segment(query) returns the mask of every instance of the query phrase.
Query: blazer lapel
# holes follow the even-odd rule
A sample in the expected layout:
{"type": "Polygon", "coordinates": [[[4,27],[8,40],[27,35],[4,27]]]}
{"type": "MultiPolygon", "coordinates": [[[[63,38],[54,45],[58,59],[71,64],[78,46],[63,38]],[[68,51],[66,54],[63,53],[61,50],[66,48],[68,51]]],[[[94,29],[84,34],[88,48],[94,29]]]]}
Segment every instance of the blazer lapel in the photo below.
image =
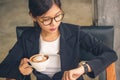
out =
{"type": "Polygon", "coordinates": [[[40,50],[39,46],[40,42],[39,44],[40,32],[41,30],[39,26],[37,29],[36,27],[36,31],[34,36],[35,36],[34,40],[34,44],[32,53],[38,54],[39,52],[39,48],[40,50]]]}
{"type": "Polygon", "coordinates": [[[28,57],[30,57],[35,54],[39,53],[39,40],[40,30],[35,28],[35,30],[30,37],[26,42],[28,51],[28,57]]]}
{"type": "MultiPolygon", "coordinates": [[[[71,69],[72,66],[72,60],[74,60],[72,59],[73,57],[71,46],[70,46],[67,44],[67,41],[69,41],[71,36],[72,36],[71,33],[69,32],[69,30],[66,29],[63,27],[63,25],[60,25],[60,34],[61,34],[61,37],[60,37],[60,59],[61,59],[61,69],[62,71],[71,69]],[[67,35],[66,37],[65,35],[67,35]],[[64,28],[64,29],[63,29],[64,28]],[[65,30],[65,31],[64,30],[65,30]]],[[[73,37],[72,38],[73,38],[73,37]]]]}

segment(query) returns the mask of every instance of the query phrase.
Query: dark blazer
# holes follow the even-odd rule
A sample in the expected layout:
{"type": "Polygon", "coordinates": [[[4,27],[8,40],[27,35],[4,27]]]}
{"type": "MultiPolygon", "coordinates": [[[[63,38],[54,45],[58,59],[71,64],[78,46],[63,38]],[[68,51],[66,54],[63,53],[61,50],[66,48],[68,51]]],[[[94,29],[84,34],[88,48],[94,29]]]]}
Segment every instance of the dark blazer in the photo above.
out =
{"type": "MultiPolygon", "coordinates": [[[[90,66],[92,70],[92,72],[87,74],[89,75],[89,76],[94,78],[95,77],[104,70],[108,65],[117,60],[117,56],[115,52],[116,51],[114,51],[102,43],[103,42],[99,40],[94,37],[90,34],[86,33],[85,32],[81,30],[81,28],[76,25],[61,23],[59,28],[60,32],[60,50],[61,68],[61,72],[56,73],[53,78],[52,80],[61,80],[62,75],[64,72],[64,71],[72,69],[77,67],[78,65],[78,63],[82,61],[82,54],[81,49],[84,49],[88,51],[92,52],[93,55],[95,55],[95,57],[87,62],[90,66]]],[[[29,58],[33,55],[39,53],[39,48],[40,50],[39,43],[39,38],[41,30],[40,27],[35,27],[32,29],[30,29],[24,32],[22,35],[11,50],[10,50],[8,55],[0,65],[0,76],[2,77],[15,78],[18,80],[25,78],[19,71],[18,67],[21,59],[25,57],[29,58]]],[[[49,78],[48,76],[38,72],[37,73],[34,69],[34,74],[36,75],[38,80],[49,80],[49,78]]],[[[82,76],[77,80],[83,80],[82,76]]]]}

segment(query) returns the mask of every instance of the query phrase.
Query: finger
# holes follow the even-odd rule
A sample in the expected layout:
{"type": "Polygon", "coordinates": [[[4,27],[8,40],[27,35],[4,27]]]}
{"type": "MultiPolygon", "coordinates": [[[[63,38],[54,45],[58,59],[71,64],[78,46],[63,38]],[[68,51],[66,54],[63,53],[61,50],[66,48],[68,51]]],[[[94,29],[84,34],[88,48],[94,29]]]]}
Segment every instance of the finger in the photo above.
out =
{"type": "Polygon", "coordinates": [[[19,68],[20,72],[24,75],[26,75],[30,74],[33,70],[33,68],[27,64],[25,64],[20,67],[19,68]]]}
{"type": "Polygon", "coordinates": [[[27,68],[31,68],[32,70],[32,67],[27,63],[25,64],[23,64],[19,66],[20,71],[22,72],[26,70],[27,68]]]}
{"type": "Polygon", "coordinates": [[[27,63],[29,59],[25,58],[23,58],[20,63],[21,64],[27,63]]]}
{"type": "Polygon", "coordinates": [[[73,75],[72,71],[69,71],[68,76],[69,80],[73,80],[73,75]]]}
{"type": "Polygon", "coordinates": [[[72,69],[74,70],[69,70],[69,79],[71,80],[75,80],[80,77],[80,74],[77,69],[72,69]]]}
{"type": "Polygon", "coordinates": [[[27,68],[21,73],[24,75],[28,75],[32,73],[33,69],[31,68],[27,68]]]}
{"type": "Polygon", "coordinates": [[[32,67],[27,63],[25,63],[22,65],[22,69],[23,67],[24,69],[28,67],[32,67]]]}
{"type": "Polygon", "coordinates": [[[66,70],[63,75],[62,80],[66,80],[66,76],[67,72],[66,70]]]}
{"type": "Polygon", "coordinates": [[[72,76],[73,78],[77,78],[81,75],[79,74],[73,74],[72,76]]]}
{"type": "Polygon", "coordinates": [[[24,71],[24,75],[28,75],[32,73],[33,69],[29,67],[27,67],[24,71]]]}
{"type": "Polygon", "coordinates": [[[28,63],[29,61],[29,59],[28,58],[24,58],[23,61],[23,63],[28,63]]]}
{"type": "Polygon", "coordinates": [[[70,80],[69,77],[69,71],[66,71],[65,78],[65,80],[70,80]]]}

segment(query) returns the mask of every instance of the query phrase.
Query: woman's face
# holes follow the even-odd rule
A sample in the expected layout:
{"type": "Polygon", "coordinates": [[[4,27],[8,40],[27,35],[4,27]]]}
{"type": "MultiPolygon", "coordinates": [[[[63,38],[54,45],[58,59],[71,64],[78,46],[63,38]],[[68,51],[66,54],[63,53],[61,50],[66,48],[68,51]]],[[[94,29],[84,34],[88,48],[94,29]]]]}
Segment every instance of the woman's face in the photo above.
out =
{"type": "Polygon", "coordinates": [[[36,20],[40,26],[42,30],[42,32],[49,34],[58,32],[58,28],[64,15],[62,11],[57,5],[53,4],[53,5],[46,13],[41,16],[38,16],[36,19],[36,20]]]}

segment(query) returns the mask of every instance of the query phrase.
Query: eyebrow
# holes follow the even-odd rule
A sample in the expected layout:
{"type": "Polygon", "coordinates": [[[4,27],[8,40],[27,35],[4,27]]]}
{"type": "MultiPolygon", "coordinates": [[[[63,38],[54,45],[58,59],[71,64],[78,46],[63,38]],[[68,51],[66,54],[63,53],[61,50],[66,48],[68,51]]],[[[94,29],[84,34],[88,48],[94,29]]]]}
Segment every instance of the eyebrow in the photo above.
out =
{"type": "MultiPolygon", "coordinates": [[[[41,18],[52,18],[49,16],[41,16],[41,18]]],[[[59,13],[63,11],[58,11],[55,15],[55,16],[59,13]]]]}

